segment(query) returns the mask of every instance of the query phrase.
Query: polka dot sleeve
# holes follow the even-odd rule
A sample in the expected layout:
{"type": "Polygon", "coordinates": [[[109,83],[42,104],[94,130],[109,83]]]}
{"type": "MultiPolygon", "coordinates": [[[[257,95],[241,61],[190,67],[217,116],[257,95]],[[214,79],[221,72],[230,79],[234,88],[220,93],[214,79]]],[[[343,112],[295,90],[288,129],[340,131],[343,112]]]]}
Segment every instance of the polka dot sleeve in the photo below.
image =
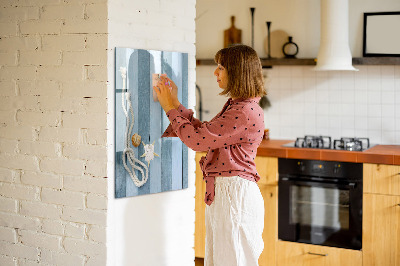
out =
{"type": "Polygon", "coordinates": [[[182,141],[185,145],[195,151],[204,151],[210,149],[220,148],[245,141],[243,137],[248,129],[248,117],[242,110],[232,108],[227,110],[219,117],[209,122],[203,122],[197,127],[185,117],[181,116],[178,110],[174,109],[170,110],[167,114],[173,129],[176,134],[182,141]]]}
{"type": "MultiPolygon", "coordinates": [[[[185,108],[181,103],[178,109],[177,109],[180,115],[188,119],[193,125],[196,128],[201,125],[201,121],[193,116],[194,113],[193,110],[185,108]]],[[[169,125],[165,131],[162,135],[161,138],[166,137],[178,137],[175,132],[172,128],[172,124],[169,124],[169,125]]]]}

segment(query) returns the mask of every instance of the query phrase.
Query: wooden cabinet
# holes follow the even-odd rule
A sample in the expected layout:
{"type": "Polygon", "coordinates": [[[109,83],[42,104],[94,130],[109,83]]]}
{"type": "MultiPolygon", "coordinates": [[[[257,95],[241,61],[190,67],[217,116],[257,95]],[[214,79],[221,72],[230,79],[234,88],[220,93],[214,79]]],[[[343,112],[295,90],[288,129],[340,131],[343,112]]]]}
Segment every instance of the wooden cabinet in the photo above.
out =
{"type": "Polygon", "coordinates": [[[355,250],[337,248],[314,245],[282,241],[277,241],[277,266],[348,266],[362,266],[362,252],[355,250]]]}
{"type": "Polygon", "coordinates": [[[372,194],[364,194],[363,201],[364,206],[363,219],[363,266],[376,265],[400,266],[400,196],[372,194]]]}
{"type": "Polygon", "coordinates": [[[264,219],[264,228],[263,233],[264,249],[259,259],[259,266],[267,266],[276,265],[276,254],[277,232],[277,219],[278,187],[276,186],[259,185],[264,201],[265,212],[264,219]]]}
{"type": "Polygon", "coordinates": [[[394,165],[372,164],[363,164],[363,183],[364,183],[363,187],[364,193],[373,193],[389,195],[400,195],[400,166],[394,165]]]}
{"type": "Polygon", "coordinates": [[[387,265],[394,266],[400,266],[400,166],[376,164],[364,164],[364,180],[363,211],[363,266],[387,265]]]}
{"type": "Polygon", "coordinates": [[[258,182],[259,185],[277,185],[278,183],[278,158],[266,157],[262,156],[258,156],[255,158],[255,162],[257,170],[257,171],[261,177],[259,181],[258,182]]]}
{"type": "Polygon", "coordinates": [[[196,189],[195,196],[195,257],[204,258],[205,254],[205,206],[204,197],[206,189],[205,184],[203,180],[203,174],[199,166],[199,162],[202,156],[206,156],[206,152],[197,152],[195,156],[196,166],[196,176],[195,185],[196,189]]]}
{"type": "Polygon", "coordinates": [[[278,189],[277,185],[278,181],[278,159],[270,157],[257,156],[255,160],[257,171],[261,177],[258,183],[261,192],[264,200],[265,215],[264,216],[264,228],[263,233],[264,249],[259,259],[259,266],[265,266],[276,265],[276,251],[277,233],[278,193],[278,189]]]}

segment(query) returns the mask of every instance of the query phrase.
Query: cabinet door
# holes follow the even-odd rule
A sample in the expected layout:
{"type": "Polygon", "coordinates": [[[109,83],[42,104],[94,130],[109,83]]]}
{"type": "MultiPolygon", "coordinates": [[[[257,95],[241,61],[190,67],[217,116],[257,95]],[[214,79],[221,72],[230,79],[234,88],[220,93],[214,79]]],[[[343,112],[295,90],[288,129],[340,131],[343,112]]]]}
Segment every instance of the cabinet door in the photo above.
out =
{"type": "Polygon", "coordinates": [[[280,266],[347,266],[362,266],[362,252],[360,251],[345,249],[329,247],[282,241],[278,241],[277,250],[277,265],[280,266]]]}
{"type": "Polygon", "coordinates": [[[379,266],[381,265],[400,266],[400,196],[395,196],[371,194],[364,194],[363,199],[363,265],[365,266],[374,265],[379,266]]]}
{"type": "Polygon", "coordinates": [[[373,164],[363,164],[363,187],[364,193],[374,193],[392,195],[400,195],[400,166],[393,165],[373,164]]]}
{"type": "Polygon", "coordinates": [[[202,156],[204,156],[207,154],[204,152],[197,152],[195,157],[196,165],[196,176],[195,185],[196,189],[195,196],[195,257],[204,258],[205,252],[205,208],[204,197],[206,189],[205,187],[205,183],[203,180],[203,174],[199,166],[199,162],[202,156]]]}
{"type": "Polygon", "coordinates": [[[278,158],[260,156],[256,156],[255,161],[257,171],[261,177],[259,181],[258,180],[258,184],[267,185],[277,185],[278,183],[278,158]]]}
{"type": "Polygon", "coordinates": [[[277,234],[277,220],[278,188],[277,186],[273,186],[259,185],[264,201],[265,214],[264,217],[264,228],[263,233],[264,249],[259,259],[259,266],[267,266],[276,265],[276,260],[275,256],[276,252],[277,234]]]}

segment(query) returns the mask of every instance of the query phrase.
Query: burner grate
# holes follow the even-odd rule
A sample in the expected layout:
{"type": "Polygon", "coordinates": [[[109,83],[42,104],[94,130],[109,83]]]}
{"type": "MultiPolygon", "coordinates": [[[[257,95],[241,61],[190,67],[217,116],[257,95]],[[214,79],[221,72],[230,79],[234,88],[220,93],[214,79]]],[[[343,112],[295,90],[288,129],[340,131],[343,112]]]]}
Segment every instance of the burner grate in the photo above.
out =
{"type": "Polygon", "coordinates": [[[295,147],[312,148],[317,148],[330,149],[331,147],[331,137],[327,136],[315,136],[307,135],[303,138],[297,138],[295,143],[294,145],[295,147]]]}
{"type": "Polygon", "coordinates": [[[334,140],[334,149],[344,150],[355,151],[362,151],[369,148],[370,147],[370,143],[368,138],[342,138],[339,140],[334,140]]]}

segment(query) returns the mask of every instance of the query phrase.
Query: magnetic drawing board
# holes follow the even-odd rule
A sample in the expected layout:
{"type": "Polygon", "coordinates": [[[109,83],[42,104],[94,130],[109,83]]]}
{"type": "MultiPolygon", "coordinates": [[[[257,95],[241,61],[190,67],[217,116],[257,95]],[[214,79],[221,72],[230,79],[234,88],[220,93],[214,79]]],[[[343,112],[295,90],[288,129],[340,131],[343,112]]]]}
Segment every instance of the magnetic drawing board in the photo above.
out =
{"type": "Polygon", "coordinates": [[[154,73],[166,74],[173,80],[178,87],[178,99],[186,107],[188,100],[188,53],[171,52],[125,48],[117,48],[115,50],[115,182],[115,198],[143,195],[187,188],[188,184],[188,149],[179,138],[161,138],[162,134],[169,125],[169,121],[159,103],[153,100],[152,77],[154,73]],[[124,153],[130,149],[135,158],[148,165],[148,178],[145,184],[139,187],[134,183],[126,167],[141,180],[143,176],[138,169],[133,169],[124,153]],[[136,133],[141,136],[141,142],[138,147],[134,147],[131,141],[126,141],[126,133],[132,123],[132,117],[130,111],[133,113],[133,121],[132,134],[136,133]],[[154,144],[154,153],[158,155],[148,162],[142,156],[145,152],[145,145],[154,144]],[[125,87],[129,97],[122,91],[124,79],[121,74],[122,68],[126,69],[125,87]],[[131,104],[131,110],[127,110],[129,106],[128,99],[131,104]],[[128,112],[124,112],[123,105],[128,112]],[[129,114],[129,121],[126,119],[129,114]]]}

